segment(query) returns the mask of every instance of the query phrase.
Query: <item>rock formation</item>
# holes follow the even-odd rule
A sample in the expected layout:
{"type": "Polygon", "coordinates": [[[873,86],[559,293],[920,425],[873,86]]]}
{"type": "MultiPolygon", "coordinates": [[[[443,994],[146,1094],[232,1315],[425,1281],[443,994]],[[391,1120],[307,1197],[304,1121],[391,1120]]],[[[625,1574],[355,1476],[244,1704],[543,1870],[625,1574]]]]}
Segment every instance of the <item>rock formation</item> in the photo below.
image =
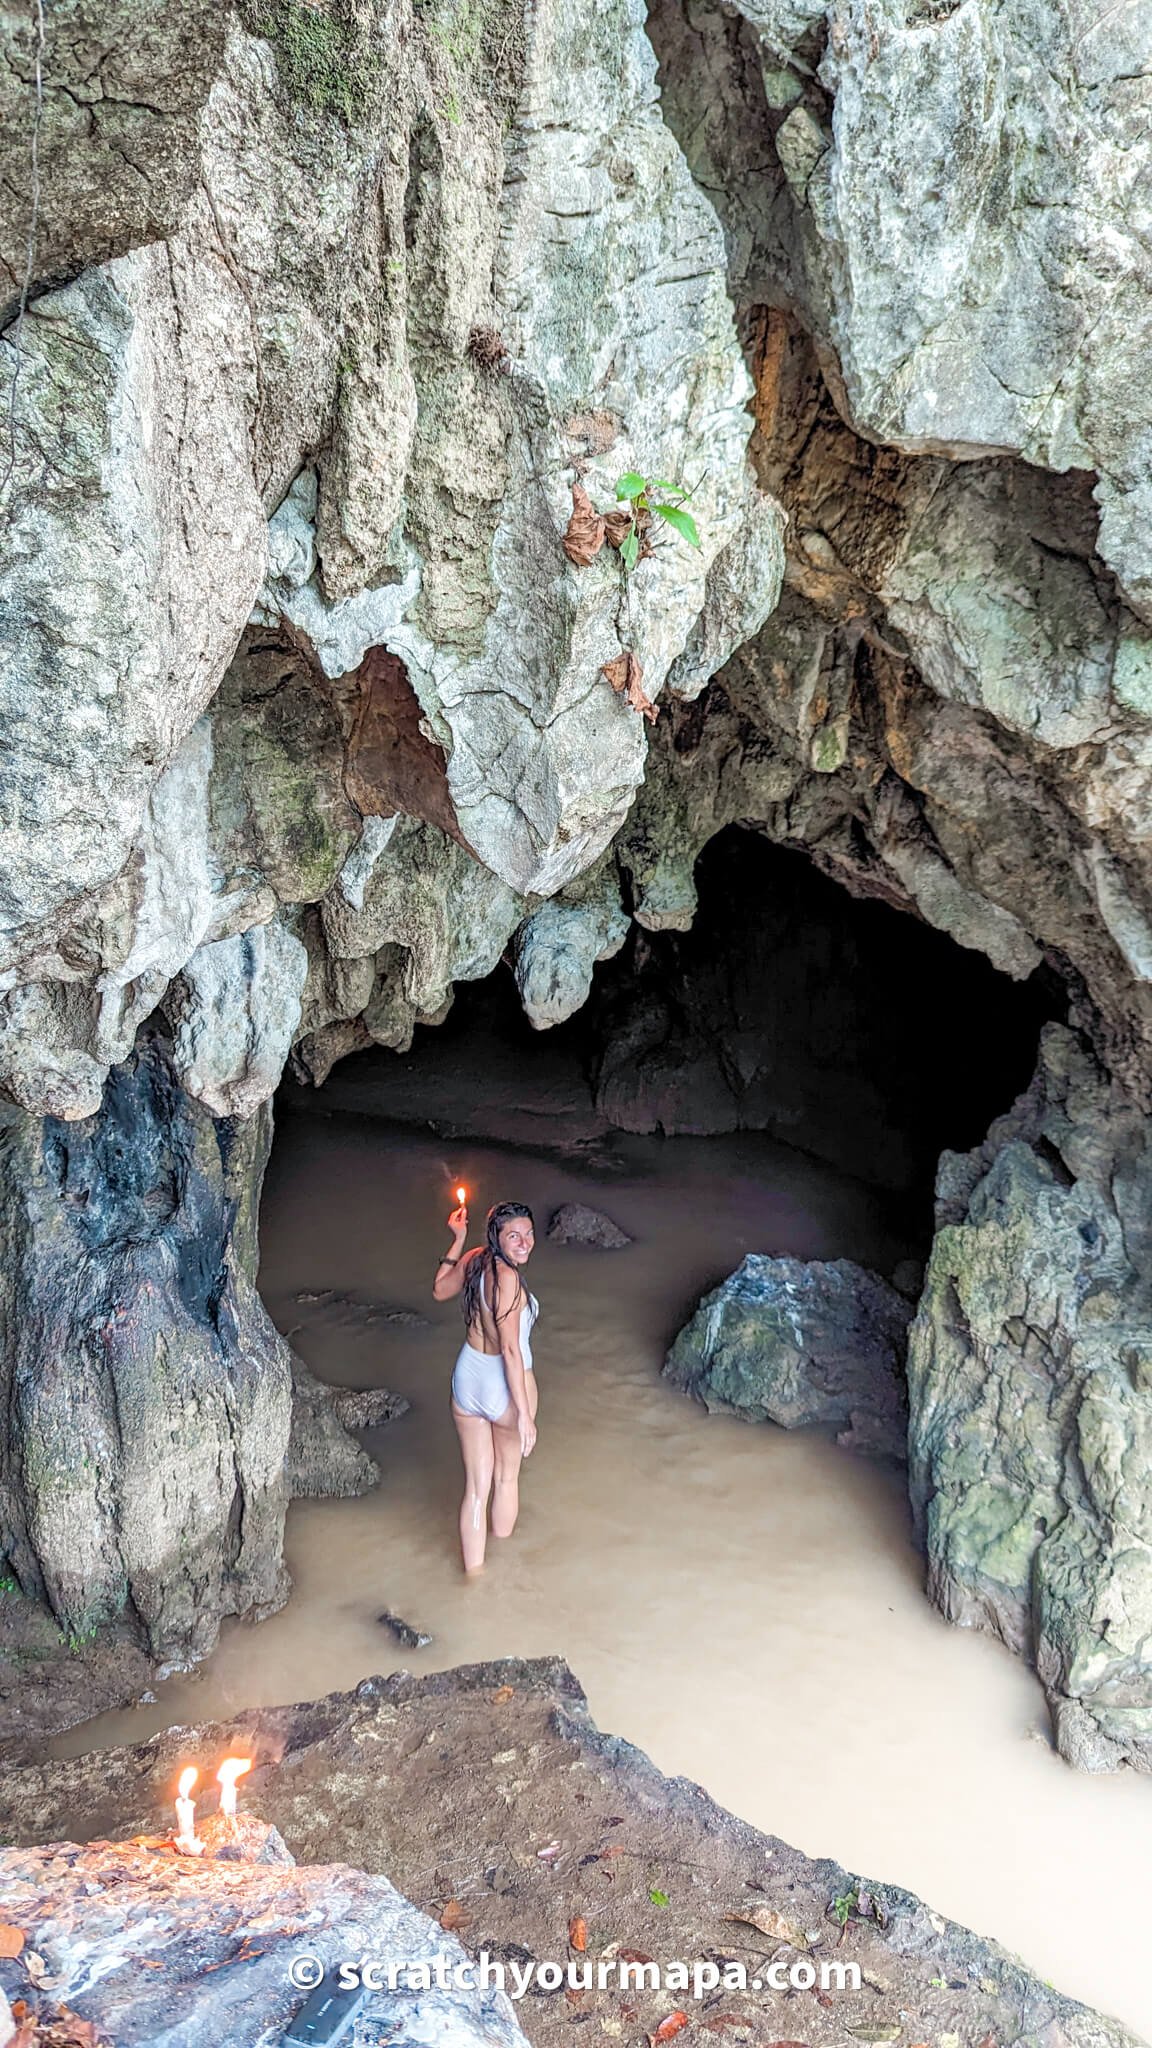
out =
{"type": "MultiPolygon", "coordinates": [[[[1134,2033],[1054,1990],[1001,1948],[948,1920],[908,1892],[812,1858],[733,1817],[687,1778],[666,1778],[642,1751],[595,1726],[579,1683],[559,1659],[507,1659],[428,1675],[365,1679],[354,1693],[240,1715],[235,1721],[172,1729],[137,1747],[5,1767],[6,1824],[14,1844],[0,1851],[0,1878],[8,1917],[34,1929],[46,1962],[71,1988],[79,1954],[102,1956],[74,2002],[82,2013],[118,2020],[115,2039],[148,2041],[159,2003],[188,2017],[187,2044],[220,2042],[221,2010],[277,2018],[290,2009],[286,1964],[303,1951],[329,1965],[363,1956],[486,1955],[530,1991],[514,2010],[538,2048],[566,2048],[582,2018],[590,2033],[653,2032],[679,2006],[704,2033],[722,2011],[732,2041],[795,2040],[799,2021],[809,2048],[900,2040],[1047,2048],[1140,2048],[1134,2033]],[[228,1914],[207,1905],[195,1871],[176,1886],[158,1852],[132,1839],[170,1827],[172,1787],[186,1759],[223,1753],[253,1755],[256,1768],[242,1781],[244,1806],[275,1826],[299,1862],[294,1871],[225,1863],[219,1889],[228,1914]],[[776,1980],[695,1998],[689,1985],[656,1987],[650,1969],[620,1980],[613,1965],[620,1963],[744,1964],[745,1974],[778,1963],[776,1980]],[[802,1987],[829,1963],[828,1990],[789,1989],[786,1971],[799,1958],[802,1987]],[[159,1971],[122,1966],[124,1935],[159,1971]],[[535,1983],[535,1966],[560,1965],[561,1986],[535,1983]],[[607,1980],[580,1988],[582,1968],[605,1963],[607,1980]],[[194,1930],[197,1976],[185,1975],[194,1930]],[[81,1883],[119,1878],[84,1897],[81,1883]],[[563,1986],[569,1954],[578,1982],[563,1986]]],[[[410,2002],[387,1992],[368,2003],[366,2039],[440,2043],[451,2006],[442,1992],[406,2027],[410,2002]]],[[[458,2040],[512,2048],[516,2038],[494,1989],[486,2008],[454,1991],[458,2040]]],[[[28,1993],[25,1965],[0,1959],[0,1984],[28,1993]]]]}
{"type": "MultiPolygon", "coordinates": [[[[1152,1103],[1152,550],[1152,472],[1138,355],[1147,299],[1152,28],[1140,9],[1039,8],[1019,0],[741,0],[740,6],[497,0],[173,0],[161,22],[134,0],[66,1],[3,20],[3,548],[0,564],[0,1073],[13,1253],[3,1279],[5,1542],[12,1570],[72,1628],[131,1613],[155,1655],[195,1655],[224,1614],[277,1600],[292,1371],[254,1296],[254,1219],[267,1103],[286,1061],[315,1082],[357,1045],[399,1047],[505,955],[538,1027],[570,1017],[628,931],[685,931],[695,915],[695,857],[732,822],[805,852],[827,876],[938,928],[1012,978],[1049,975],[1099,1081],[1077,1094],[1075,1163],[1038,1126],[1053,1070],[1043,1069],[1011,1154],[1022,1244],[1046,1242],[1057,1147],[1061,1257],[1035,1270],[1029,1314],[988,1278],[990,1324],[951,1313],[947,1259],[985,1260],[991,1155],[954,1214],[956,1165],[943,1168],[941,1239],[913,1344],[915,1455],[936,1596],[1022,1645],[1026,1543],[984,1558],[971,1481],[930,1424],[942,1364],[991,1387],[1024,1371],[1049,1417],[1043,1500],[1097,1382],[1078,1366],[1086,1337],[1060,1292],[1067,1210],[1140,1207],[1100,1177],[1114,1143],[1141,1182],[1133,1120],[1152,1103]],[[665,541],[627,580],[611,547],[579,569],[561,551],[575,481],[604,509],[626,470],[693,485],[702,548],[665,541]],[[622,651],[636,654],[660,716],[650,729],[601,673],[622,651]],[[166,1346],[196,1443],[167,1427],[159,1359],[166,1346]]],[[[1041,1600],[1040,1655],[1068,1754],[1142,1757],[1152,1688],[1118,1610],[1130,1565],[1138,1387],[1116,1418],[1117,1477],[1034,1513],[1051,1556],[1083,1537],[1089,1562],[1041,1600]]],[[[1142,1328],[1139,1245],[1125,1243],[1124,1327],[1142,1328]]]]}
{"type": "Polygon", "coordinates": [[[723,1284],[705,1297],[670,1349],[663,1371],[671,1383],[698,1397],[710,1412],[733,1412],[750,1421],[771,1421],[789,1429],[817,1424],[835,1427],[843,1447],[903,1461],[907,1435],[904,1364],[911,1305],[879,1276],[846,1260],[809,1262],[751,1254],[723,1284]]]}

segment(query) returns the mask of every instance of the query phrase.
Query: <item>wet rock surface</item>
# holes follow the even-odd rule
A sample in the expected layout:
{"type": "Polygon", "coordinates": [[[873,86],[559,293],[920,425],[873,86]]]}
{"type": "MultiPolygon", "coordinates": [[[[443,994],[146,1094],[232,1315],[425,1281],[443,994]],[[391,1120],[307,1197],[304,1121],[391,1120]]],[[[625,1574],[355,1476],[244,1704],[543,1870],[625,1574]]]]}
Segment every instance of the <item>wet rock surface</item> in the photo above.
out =
{"type": "Polygon", "coordinates": [[[821,1424],[835,1427],[842,1447],[902,1460],[906,1457],[907,1405],[902,1372],[912,1307],[887,1281],[850,1261],[803,1261],[752,1254],[720,1288],[706,1296],[669,1351],[663,1375],[714,1411],[734,1412],[751,1421],[771,1421],[788,1428],[821,1424]]]}
{"type": "Polygon", "coordinates": [[[908,1352],[910,1474],[913,1506],[927,1551],[930,1593],[950,1620],[991,1630],[1034,1662],[1047,1690],[1061,1753],[1083,1768],[1152,1770],[1152,1531],[1144,1472],[1152,1444],[1152,1349],[1147,1336],[1152,1297],[1152,1169],[1146,1120],[1108,1079],[1080,1040],[1056,1025],[1045,1033],[1037,1079],[975,1152],[943,1156],[937,1190],[937,1232],[908,1352]]]}
{"type": "MultiPolygon", "coordinates": [[[[688,1780],[665,1778],[639,1750],[594,1728],[578,1683],[559,1660],[506,1660],[430,1676],[364,1680],[355,1693],[241,1716],[236,1722],[170,1731],[139,1747],[6,1771],[4,1825],[15,1842],[154,1832],[168,1823],[172,1783],[183,1761],[242,1741],[254,1747],[257,1767],[245,1781],[244,1802],[278,1828],[298,1862],[295,1872],[259,1874],[276,1972],[242,1960],[259,1942],[242,1908],[249,1877],[232,1867],[221,1880],[242,1909],[213,1940],[208,1993],[278,1980],[294,1947],[331,1959],[364,1949],[397,1909],[382,1875],[442,1926],[421,1925],[414,1953],[484,1951],[507,1964],[566,1960],[742,1961],[750,1979],[773,1962],[833,1960],[860,1966],[860,1989],[709,1990],[703,2000],[650,1986],[530,1993],[515,2008],[524,2032],[543,2048],[572,2042],[574,2026],[627,2039],[652,2031],[681,2008],[697,2033],[748,2043],[770,2040],[842,2048],[845,2040],[959,2043],[959,2048],[1135,2048],[1135,2037],[1041,1983],[998,1947],[947,1921],[907,1893],[808,1858],[728,1814],[688,1780]]],[[[16,1872],[57,1856],[61,1883],[79,1852],[14,1849],[2,1852],[16,1872]]],[[[123,2023],[133,2008],[122,1974],[112,1979],[123,2023]]],[[[118,1926],[115,1892],[91,1909],[118,1926]]],[[[136,1972],[136,1992],[146,2012],[153,1988],[136,1972]]],[[[181,1877],[193,1914],[199,1875],[181,1877]]],[[[50,1964],[55,1949],[37,1933],[50,1964]]]]}
{"type": "Polygon", "coordinates": [[[565,1203],[556,1210],[549,1223],[547,1233],[550,1240],[562,1244],[577,1243],[591,1245],[604,1249],[623,1249],[634,1240],[603,1212],[581,1203],[565,1203]]]}

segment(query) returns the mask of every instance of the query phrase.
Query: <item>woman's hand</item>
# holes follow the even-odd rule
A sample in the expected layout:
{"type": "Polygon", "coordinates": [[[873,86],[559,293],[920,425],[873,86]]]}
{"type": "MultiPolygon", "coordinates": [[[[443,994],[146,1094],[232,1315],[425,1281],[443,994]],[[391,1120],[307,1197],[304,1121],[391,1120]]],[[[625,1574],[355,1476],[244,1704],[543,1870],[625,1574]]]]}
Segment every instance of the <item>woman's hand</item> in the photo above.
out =
{"type": "Polygon", "coordinates": [[[535,1424],[527,1409],[519,1412],[518,1421],[519,1433],[522,1457],[526,1459],[530,1454],[537,1440],[537,1432],[535,1424]]]}
{"type": "Polygon", "coordinates": [[[467,1206],[462,1204],[451,1213],[448,1220],[448,1226],[458,1246],[466,1239],[468,1227],[468,1213],[467,1206]]]}

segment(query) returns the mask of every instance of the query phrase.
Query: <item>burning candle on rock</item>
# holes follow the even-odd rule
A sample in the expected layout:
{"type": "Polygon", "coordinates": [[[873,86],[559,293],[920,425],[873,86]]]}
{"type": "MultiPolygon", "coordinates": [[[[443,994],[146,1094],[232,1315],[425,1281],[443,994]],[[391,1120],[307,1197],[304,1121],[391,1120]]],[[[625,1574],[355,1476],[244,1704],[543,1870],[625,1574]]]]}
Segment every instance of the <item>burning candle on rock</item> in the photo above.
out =
{"type": "Polygon", "coordinates": [[[217,1780],[220,1786],[220,1814],[234,1821],[237,1810],[236,1781],[252,1769],[252,1759],[227,1758],[222,1763],[217,1773],[217,1780]]]}
{"type": "Polygon", "coordinates": [[[191,1793],[200,1773],[194,1765],[184,1768],[180,1776],[176,1801],[177,1830],[175,1840],[175,1847],[179,1853],[198,1855],[202,1853],[204,1845],[197,1837],[195,1831],[195,1809],[191,1793]]]}

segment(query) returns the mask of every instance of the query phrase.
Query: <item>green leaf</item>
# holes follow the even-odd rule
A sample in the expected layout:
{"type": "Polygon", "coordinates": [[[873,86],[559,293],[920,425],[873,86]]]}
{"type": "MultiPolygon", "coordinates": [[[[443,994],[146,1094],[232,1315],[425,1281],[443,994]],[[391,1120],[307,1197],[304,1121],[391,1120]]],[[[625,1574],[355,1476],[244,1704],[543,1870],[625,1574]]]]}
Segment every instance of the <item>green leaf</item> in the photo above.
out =
{"type": "Polygon", "coordinates": [[[626,572],[630,572],[635,568],[639,550],[639,536],[634,526],[624,538],[620,545],[620,552],[626,572]]]}
{"type": "Polygon", "coordinates": [[[694,519],[691,514],[681,507],[663,505],[655,508],[661,517],[693,547],[699,549],[700,545],[698,530],[694,519]]]}
{"type": "Polygon", "coordinates": [[[666,1893],[656,1887],[649,1890],[649,1900],[658,1907],[669,1907],[670,1899],[666,1893]]]}
{"type": "Polygon", "coordinates": [[[666,480],[654,479],[648,487],[653,490],[671,491],[678,496],[683,496],[687,495],[685,487],[678,483],[666,480]]]}
{"type": "Polygon", "coordinates": [[[636,473],[626,473],[617,480],[616,489],[617,500],[634,500],[642,496],[647,487],[646,478],[636,473]]]}

